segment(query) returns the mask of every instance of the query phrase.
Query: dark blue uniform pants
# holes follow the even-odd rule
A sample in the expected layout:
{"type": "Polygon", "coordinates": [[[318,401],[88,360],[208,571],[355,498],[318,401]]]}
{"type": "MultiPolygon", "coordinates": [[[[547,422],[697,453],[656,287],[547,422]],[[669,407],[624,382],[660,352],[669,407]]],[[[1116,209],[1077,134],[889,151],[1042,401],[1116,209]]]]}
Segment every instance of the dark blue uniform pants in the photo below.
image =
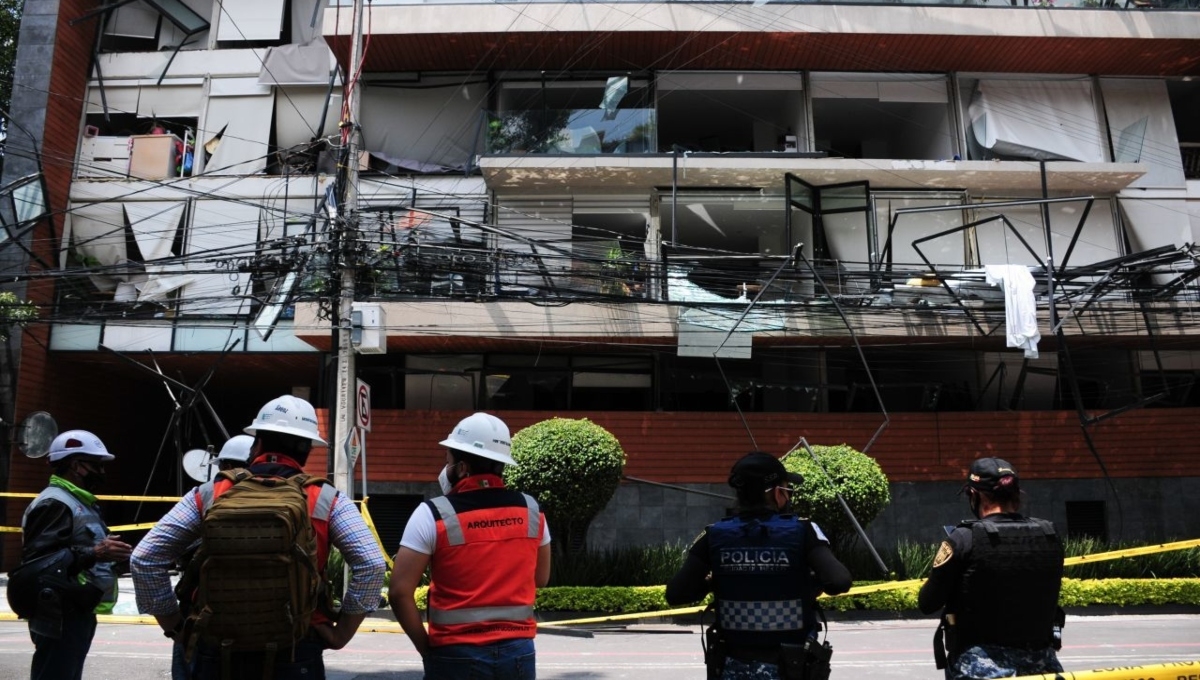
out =
{"type": "Polygon", "coordinates": [[[30,632],[35,649],[31,666],[31,680],[81,680],[85,661],[96,630],[97,623],[95,614],[91,612],[82,613],[67,611],[63,616],[61,636],[56,637],[30,632]]]}

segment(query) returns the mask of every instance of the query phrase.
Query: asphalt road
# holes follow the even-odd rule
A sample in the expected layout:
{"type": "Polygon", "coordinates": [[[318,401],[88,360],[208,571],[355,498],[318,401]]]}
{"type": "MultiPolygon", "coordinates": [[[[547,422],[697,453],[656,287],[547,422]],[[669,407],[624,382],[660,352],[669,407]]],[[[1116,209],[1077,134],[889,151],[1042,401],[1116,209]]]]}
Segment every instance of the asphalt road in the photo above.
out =
{"type": "MultiPolygon", "coordinates": [[[[623,678],[663,680],[699,679],[704,677],[698,627],[657,624],[599,630],[593,639],[540,634],[537,640],[539,677],[543,680],[605,680],[623,678]]],[[[1200,659],[1200,615],[1173,615],[1069,617],[1065,633],[1065,647],[1060,656],[1067,671],[1200,659]]],[[[833,679],[870,676],[873,680],[908,679],[938,680],[943,675],[934,669],[930,649],[934,625],[931,619],[874,621],[831,621],[829,638],[834,648],[833,679]]],[[[154,626],[107,624],[99,628],[83,676],[89,680],[137,680],[169,677],[170,644],[154,626]]],[[[421,680],[420,660],[403,634],[361,632],[346,649],[325,654],[329,680],[421,680]]],[[[24,622],[0,622],[0,679],[27,677],[32,648],[24,622]]]]}

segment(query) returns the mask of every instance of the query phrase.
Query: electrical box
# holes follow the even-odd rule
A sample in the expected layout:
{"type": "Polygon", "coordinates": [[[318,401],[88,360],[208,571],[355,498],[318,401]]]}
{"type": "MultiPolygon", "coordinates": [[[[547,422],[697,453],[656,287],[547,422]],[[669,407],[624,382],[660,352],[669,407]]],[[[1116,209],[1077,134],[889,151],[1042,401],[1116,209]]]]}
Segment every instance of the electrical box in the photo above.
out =
{"type": "Polygon", "coordinates": [[[136,135],[131,138],[131,149],[129,165],[129,176],[151,180],[167,179],[177,176],[178,157],[177,152],[182,145],[181,141],[176,135],[136,135]]]}
{"type": "Polygon", "coordinates": [[[127,176],[129,170],[130,154],[130,138],[123,136],[86,136],[82,139],[76,177],[110,178],[127,176]]]}
{"type": "Polygon", "coordinates": [[[385,314],[382,304],[359,302],[353,302],[352,307],[352,344],[357,352],[363,354],[385,354],[387,350],[387,338],[385,314]]]}

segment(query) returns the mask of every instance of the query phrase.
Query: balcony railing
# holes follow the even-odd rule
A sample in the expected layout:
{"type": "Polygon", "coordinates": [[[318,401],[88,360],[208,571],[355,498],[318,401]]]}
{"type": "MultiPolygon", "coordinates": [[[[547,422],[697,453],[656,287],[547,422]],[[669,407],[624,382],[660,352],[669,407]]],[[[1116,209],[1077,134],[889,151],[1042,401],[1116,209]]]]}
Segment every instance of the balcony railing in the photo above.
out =
{"type": "Polygon", "coordinates": [[[576,155],[653,153],[656,149],[656,120],[654,109],[624,109],[608,112],[600,108],[581,109],[522,110],[487,114],[486,153],[526,153],[576,155]]]}

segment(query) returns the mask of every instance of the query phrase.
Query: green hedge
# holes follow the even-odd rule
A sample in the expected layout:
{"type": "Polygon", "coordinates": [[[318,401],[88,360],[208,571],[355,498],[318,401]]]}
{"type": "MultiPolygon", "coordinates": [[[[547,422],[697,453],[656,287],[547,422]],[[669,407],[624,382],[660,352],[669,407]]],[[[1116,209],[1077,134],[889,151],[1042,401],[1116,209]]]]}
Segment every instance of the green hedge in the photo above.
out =
{"type": "MultiPolygon", "coordinates": [[[[1062,583],[1060,602],[1063,607],[1156,605],[1171,604],[1200,606],[1200,578],[1174,579],[1118,579],[1084,580],[1065,578],[1062,583]]],[[[671,608],[664,599],[665,586],[646,586],[642,587],[554,587],[538,589],[536,607],[539,611],[598,612],[608,614],[652,612],[671,608]]],[[[866,610],[899,612],[916,610],[918,586],[914,585],[899,589],[856,595],[842,595],[821,600],[825,610],[850,611],[866,610]]],[[[420,586],[416,592],[418,607],[425,607],[427,586],[420,586]]]]}

